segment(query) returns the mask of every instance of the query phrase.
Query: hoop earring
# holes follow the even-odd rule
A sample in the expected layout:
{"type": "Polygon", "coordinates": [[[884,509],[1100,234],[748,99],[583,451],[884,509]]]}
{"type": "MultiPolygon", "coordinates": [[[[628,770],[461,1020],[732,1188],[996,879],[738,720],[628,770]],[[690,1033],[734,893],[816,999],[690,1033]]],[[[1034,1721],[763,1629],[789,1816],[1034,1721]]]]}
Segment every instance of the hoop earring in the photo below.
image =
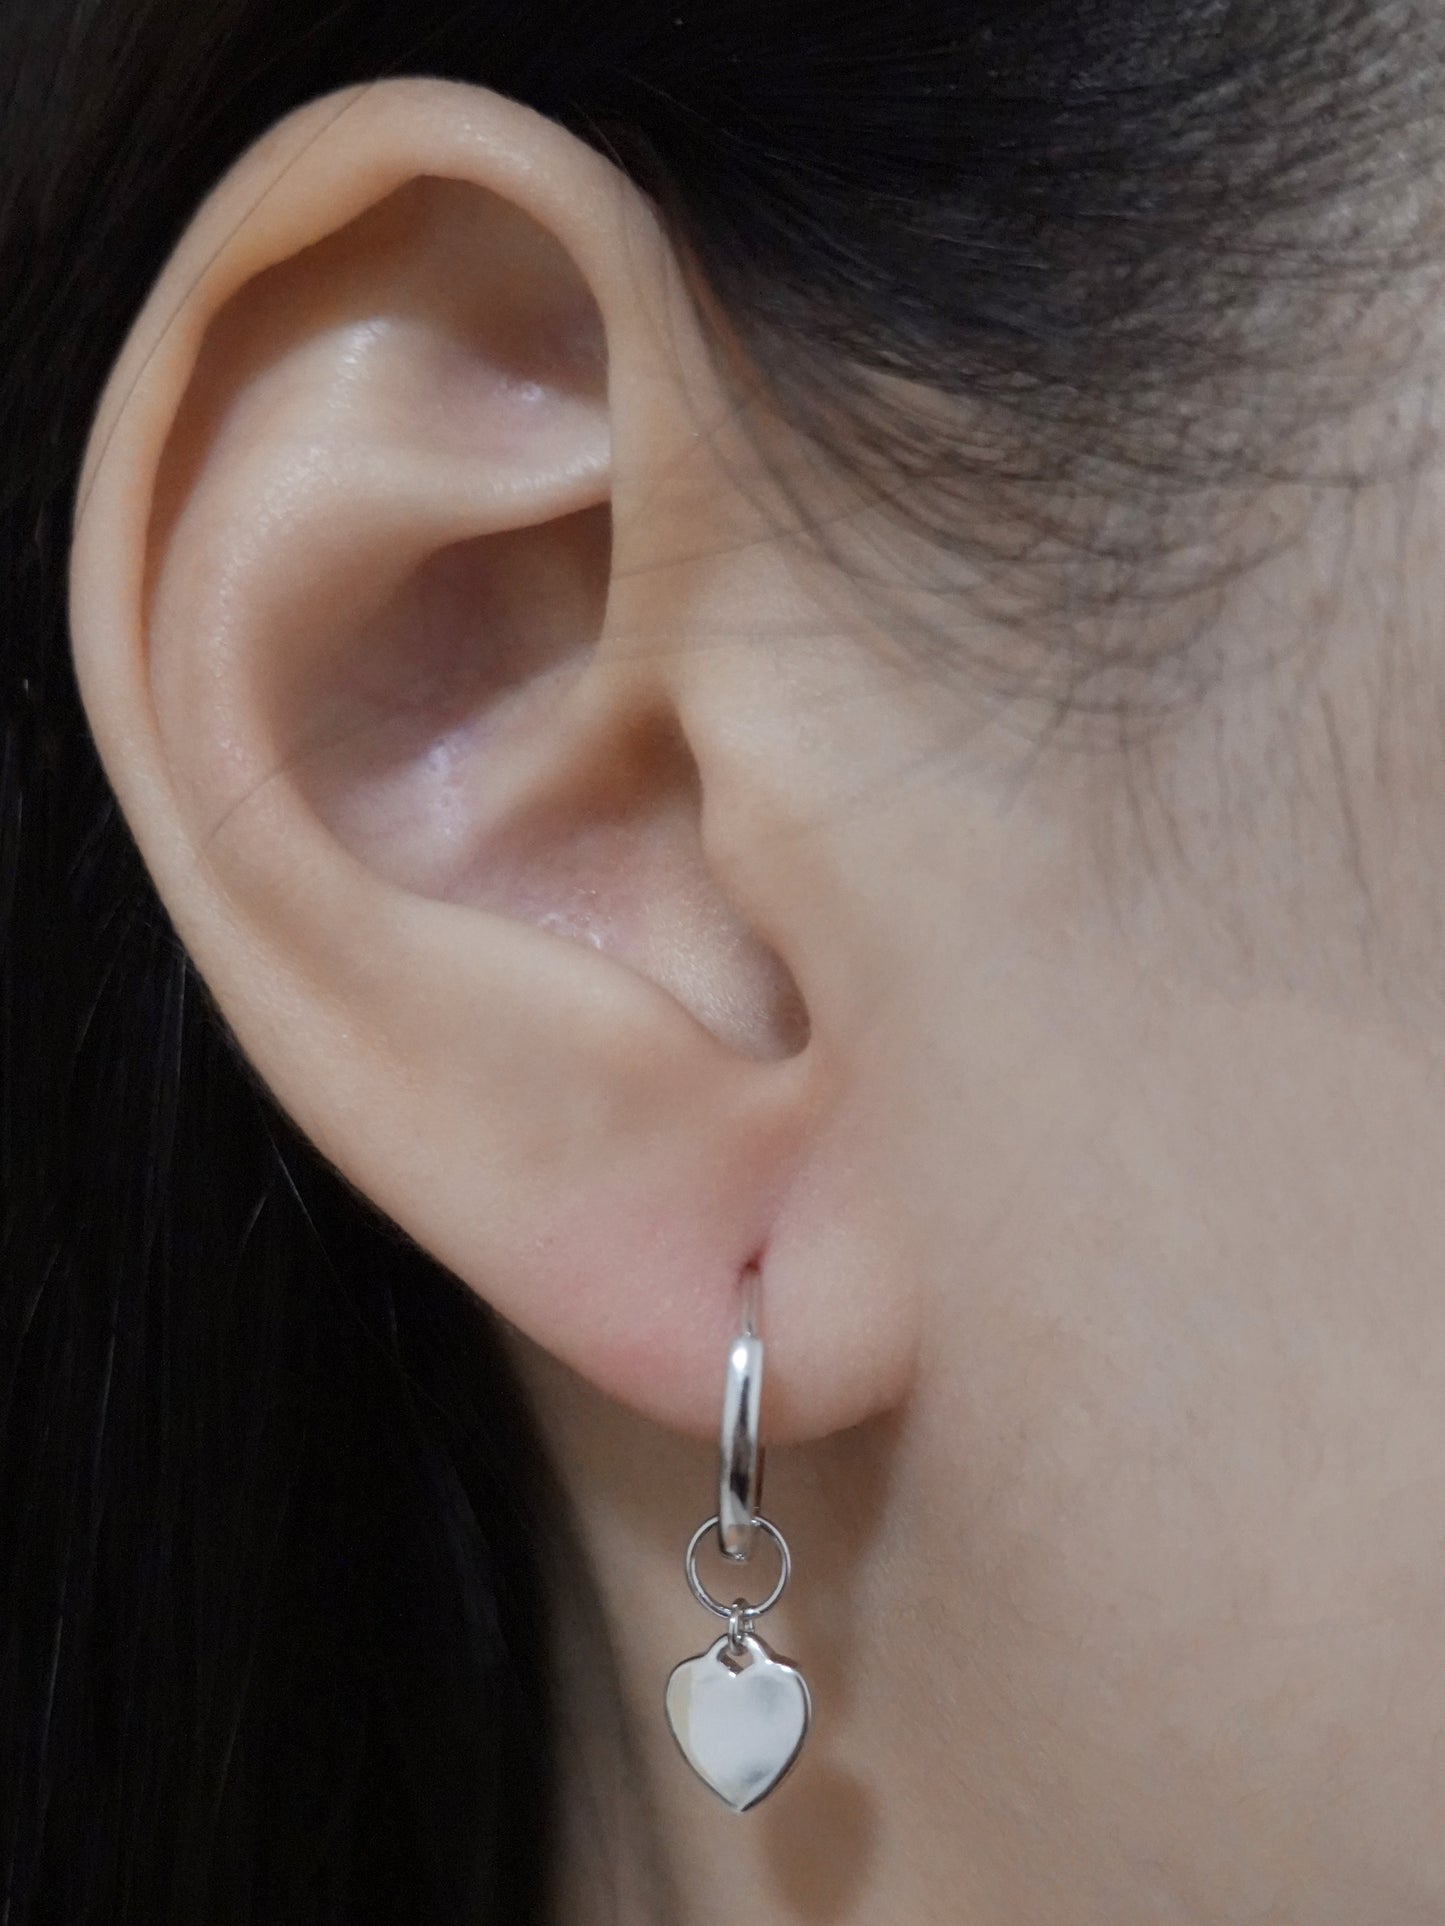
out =
{"type": "Polygon", "coordinates": [[[667,1721],[681,1752],[697,1775],[735,1812],[745,1812],[760,1803],[782,1780],[798,1757],[812,1720],[811,1693],[800,1670],[775,1654],[755,1632],[755,1621],[780,1601],[791,1574],[791,1555],[781,1532],[761,1514],[763,1455],[760,1437],[763,1349],[758,1329],[758,1273],[754,1265],[745,1273],[742,1326],[729,1347],[723,1397],[717,1512],[698,1527],[688,1545],[683,1564],[690,1589],[703,1608],[727,1621],[727,1631],[706,1651],[679,1664],[669,1676],[665,1697],[667,1721]],[[762,1533],[780,1553],[780,1574],[771,1591],[757,1604],[737,1598],[727,1605],[710,1593],[697,1573],[697,1551],[709,1531],[715,1531],[722,1555],[734,1564],[748,1562],[762,1533]]]}

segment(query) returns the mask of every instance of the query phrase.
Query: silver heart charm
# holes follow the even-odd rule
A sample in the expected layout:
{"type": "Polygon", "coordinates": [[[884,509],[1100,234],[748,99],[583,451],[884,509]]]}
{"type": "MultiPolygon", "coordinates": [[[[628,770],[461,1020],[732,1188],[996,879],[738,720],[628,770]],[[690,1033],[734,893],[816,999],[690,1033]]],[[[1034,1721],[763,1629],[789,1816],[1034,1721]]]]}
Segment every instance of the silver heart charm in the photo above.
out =
{"type": "Polygon", "coordinates": [[[811,1720],[811,1699],[805,1679],[795,1667],[777,1657],[757,1635],[746,1630],[734,1645],[730,1634],[724,1634],[706,1652],[679,1664],[670,1675],[666,1690],[666,1715],[680,1750],[699,1777],[734,1811],[743,1812],[758,1804],[780,1781],[798,1757],[811,1720]]]}

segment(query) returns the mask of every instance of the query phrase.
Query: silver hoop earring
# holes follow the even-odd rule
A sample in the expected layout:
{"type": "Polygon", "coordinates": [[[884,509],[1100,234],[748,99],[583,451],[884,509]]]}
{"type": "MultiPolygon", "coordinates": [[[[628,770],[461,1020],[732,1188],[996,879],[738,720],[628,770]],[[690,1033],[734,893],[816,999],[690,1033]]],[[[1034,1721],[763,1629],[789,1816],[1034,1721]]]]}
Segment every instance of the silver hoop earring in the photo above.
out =
{"type": "Polygon", "coordinates": [[[758,1274],[754,1266],[745,1274],[742,1325],[729,1347],[723,1397],[717,1511],[694,1531],[683,1560],[687,1581],[699,1604],[728,1623],[726,1632],[706,1651],[677,1665],[669,1677],[665,1697],[667,1721],[681,1752],[698,1776],[734,1811],[744,1812],[759,1804],[780,1782],[798,1758],[811,1722],[811,1698],[805,1678],[795,1666],[775,1654],[755,1632],[755,1621],[780,1601],[791,1575],[791,1557],[782,1533],[761,1514],[763,1455],[760,1433],[763,1349],[758,1327],[758,1274]],[[705,1537],[714,1530],[723,1557],[738,1564],[750,1561],[761,1533],[778,1551],[781,1571],[772,1589],[761,1601],[751,1604],[739,1597],[726,1604],[712,1595],[697,1574],[697,1553],[705,1537]]]}

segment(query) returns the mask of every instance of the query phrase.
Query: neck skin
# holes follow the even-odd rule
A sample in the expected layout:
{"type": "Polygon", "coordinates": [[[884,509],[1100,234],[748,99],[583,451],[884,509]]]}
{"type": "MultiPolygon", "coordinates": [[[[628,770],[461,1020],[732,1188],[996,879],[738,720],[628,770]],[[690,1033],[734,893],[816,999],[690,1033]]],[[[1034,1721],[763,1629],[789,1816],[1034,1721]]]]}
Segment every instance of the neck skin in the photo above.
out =
{"type": "Polygon", "coordinates": [[[1408,521],[1388,487],[1343,503],[1322,536],[1237,587],[1226,632],[1242,649],[1283,609],[1308,640],[1251,676],[1228,676],[1166,736],[1134,754],[1042,761],[1003,805],[979,742],[877,817],[881,841],[848,865],[846,953],[887,957],[863,1029],[828,1040],[850,1062],[882,1290],[913,1279],[922,1305],[916,1366],[887,1418],[769,1456],[764,1508],[792,1545],[794,1584],[761,1635],[810,1680],[816,1721],[795,1773],[754,1813],[735,1817],[696,1781],[672,1744],[661,1706],[668,1671],[717,1636],[683,1580],[683,1548],[716,1503],[717,1447],[658,1431],[518,1340],[518,1361],[575,1512],[599,1589],[635,1755],[607,1717],[592,1637],[571,1672],[570,1926],[1141,1926],[1246,1919],[1342,1926],[1439,1926],[1445,1889],[1440,1463],[1445,1452],[1445,1026],[1441,1023],[1440,714],[1436,572],[1445,483],[1415,488],[1408,521]],[[1432,621],[1370,626],[1383,585],[1432,621]]]}

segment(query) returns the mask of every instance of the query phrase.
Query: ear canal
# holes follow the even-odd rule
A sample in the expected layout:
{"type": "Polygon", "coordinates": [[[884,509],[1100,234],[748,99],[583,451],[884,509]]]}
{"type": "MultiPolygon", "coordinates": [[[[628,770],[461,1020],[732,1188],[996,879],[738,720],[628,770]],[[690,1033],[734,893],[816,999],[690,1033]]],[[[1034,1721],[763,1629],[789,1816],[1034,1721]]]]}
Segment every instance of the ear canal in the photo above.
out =
{"type": "Polygon", "coordinates": [[[504,911],[616,955],[669,992],[719,1039],[745,1056],[792,1057],[806,1045],[809,1028],[806,1007],[790,972],[719,891],[703,850],[701,781],[693,754],[671,716],[643,713],[612,738],[611,748],[579,760],[573,774],[541,805],[535,796],[488,840],[469,874],[462,871],[454,893],[483,907],[504,911]]]}
{"type": "Polygon", "coordinates": [[[202,777],[226,788],[206,801],[214,838],[261,784],[281,782],[376,876],[424,897],[497,911],[615,955],[664,988],[729,1047],[754,1058],[793,1055],[808,1033],[801,1000],[787,969],[726,902],[703,857],[699,773],[676,724],[619,662],[599,687],[585,675],[604,641],[612,560],[607,372],[601,317],[563,248],[518,209],[472,186],[421,179],[306,252],[254,278],[214,320],[161,466],[154,523],[153,669],[160,722],[177,737],[223,692],[228,761],[202,777]]]}

